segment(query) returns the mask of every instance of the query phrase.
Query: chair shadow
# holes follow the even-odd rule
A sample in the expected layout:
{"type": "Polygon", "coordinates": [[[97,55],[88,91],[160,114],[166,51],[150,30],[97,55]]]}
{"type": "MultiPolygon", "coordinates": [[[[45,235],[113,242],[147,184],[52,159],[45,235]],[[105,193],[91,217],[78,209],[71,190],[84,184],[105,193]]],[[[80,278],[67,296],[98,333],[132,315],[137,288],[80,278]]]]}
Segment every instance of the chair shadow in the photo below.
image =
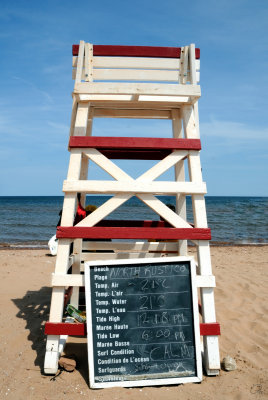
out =
{"type": "MultiPolygon", "coordinates": [[[[19,310],[15,317],[24,319],[26,323],[25,329],[29,330],[28,340],[32,343],[31,346],[36,353],[36,357],[34,363],[35,366],[39,367],[42,375],[45,375],[43,367],[44,363],[46,344],[46,336],[44,332],[45,324],[49,318],[49,307],[51,299],[51,287],[43,287],[39,290],[35,291],[27,291],[23,298],[12,299],[13,302],[19,310]]],[[[64,352],[67,355],[75,355],[77,362],[77,369],[83,378],[88,383],[89,381],[88,376],[87,351],[87,342],[75,343],[76,340],[80,341],[81,339],[74,338],[74,342],[67,343],[64,352]]]]}

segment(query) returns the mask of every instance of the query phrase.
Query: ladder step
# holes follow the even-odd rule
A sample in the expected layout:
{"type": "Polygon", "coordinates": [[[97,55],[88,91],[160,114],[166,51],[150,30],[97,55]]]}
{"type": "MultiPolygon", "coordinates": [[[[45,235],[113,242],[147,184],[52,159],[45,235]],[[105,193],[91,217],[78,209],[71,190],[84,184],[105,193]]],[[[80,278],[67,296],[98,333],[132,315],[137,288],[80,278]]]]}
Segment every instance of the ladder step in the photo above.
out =
{"type": "MultiPolygon", "coordinates": [[[[86,324],[82,323],[58,323],[46,322],[45,327],[45,335],[62,335],[83,336],[87,336],[87,329],[86,324]]],[[[200,323],[200,336],[217,336],[221,334],[220,329],[220,324],[216,322],[214,323],[200,323]]]]}
{"type": "Polygon", "coordinates": [[[200,139],[185,139],[163,138],[149,138],[127,137],[93,137],[73,136],[70,137],[69,146],[71,148],[80,148],[78,147],[87,148],[107,149],[142,150],[178,150],[182,149],[197,150],[201,150],[201,144],[200,139]]]}
{"type": "Polygon", "coordinates": [[[211,240],[211,230],[208,228],[169,228],[135,227],[99,227],[57,227],[57,238],[66,238],[73,239],[77,238],[100,239],[147,239],[149,238],[153,240],[170,240],[174,239],[181,240],[211,240]]]}
{"type": "Polygon", "coordinates": [[[87,137],[71,136],[69,143],[69,148],[95,148],[101,152],[102,154],[111,159],[139,159],[160,160],[169,155],[172,151],[179,150],[194,150],[198,151],[201,150],[201,144],[200,139],[174,139],[158,138],[108,137],[87,137]]]}
{"type": "Polygon", "coordinates": [[[69,192],[99,194],[111,194],[126,193],[135,195],[137,194],[149,194],[153,193],[157,195],[194,194],[204,194],[207,192],[206,188],[206,184],[202,182],[198,183],[194,182],[177,182],[155,181],[151,182],[139,180],[111,181],[81,180],[70,180],[68,181],[64,181],[63,188],[63,192],[69,192]]]}

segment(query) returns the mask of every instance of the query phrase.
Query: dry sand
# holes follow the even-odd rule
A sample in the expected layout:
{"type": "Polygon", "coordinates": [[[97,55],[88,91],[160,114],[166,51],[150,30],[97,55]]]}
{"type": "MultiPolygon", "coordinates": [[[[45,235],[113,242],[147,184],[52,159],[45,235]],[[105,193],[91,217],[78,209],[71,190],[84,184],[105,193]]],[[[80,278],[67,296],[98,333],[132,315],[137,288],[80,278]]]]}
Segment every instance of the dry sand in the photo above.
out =
{"type": "Polygon", "coordinates": [[[85,339],[70,338],[66,348],[66,354],[75,353],[79,362],[77,370],[71,373],[65,371],[54,380],[42,373],[45,345],[44,324],[48,319],[51,292],[50,283],[51,274],[54,270],[55,258],[49,256],[46,250],[0,250],[0,286],[1,290],[0,305],[0,338],[2,344],[0,350],[1,364],[0,387],[0,399],[33,399],[37,400],[42,399],[54,400],[87,398],[99,400],[140,399],[166,400],[177,399],[183,400],[190,399],[268,399],[268,342],[267,338],[268,320],[268,304],[267,300],[268,288],[267,276],[268,246],[243,246],[239,247],[212,247],[212,261],[217,284],[215,292],[217,319],[221,324],[220,351],[222,358],[227,355],[234,357],[237,363],[237,370],[230,372],[221,371],[218,377],[204,377],[201,384],[191,384],[127,389],[119,388],[92,390],[88,385],[87,349],[85,339]]]}

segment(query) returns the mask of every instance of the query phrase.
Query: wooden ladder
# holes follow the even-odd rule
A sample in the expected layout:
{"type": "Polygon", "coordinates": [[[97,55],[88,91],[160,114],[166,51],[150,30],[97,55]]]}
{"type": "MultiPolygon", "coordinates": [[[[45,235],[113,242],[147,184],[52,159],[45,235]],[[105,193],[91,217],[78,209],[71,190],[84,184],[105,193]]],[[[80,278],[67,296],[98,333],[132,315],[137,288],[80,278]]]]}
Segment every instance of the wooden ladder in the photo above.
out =
{"type": "Polygon", "coordinates": [[[214,298],[215,279],[212,272],[209,242],[211,235],[207,223],[205,200],[206,186],[203,181],[199,154],[201,147],[199,132],[197,100],[200,96],[199,77],[199,50],[193,45],[180,48],[137,47],[121,46],[96,46],[82,41],[79,46],[73,46],[73,76],[75,80],[69,146],[70,160],[67,178],[63,183],[64,198],[61,225],[57,230],[58,248],[55,271],[52,277],[52,295],[49,321],[46,325],[47,340],[44,371],[48,374],[56,374],[58,367],[58,358],[68,335],[85,335],[85,325],[63,322],[65,287],[73,287],[71,304],[79,307],[79,289],[84,286],[83,261],[91,260],[179,255],[188,255],[188,241],[194,242],[197,248],[198,284],[200,288],[201,316],[200,332],[203,337],[203,362],[207,375],[219,374],[220,364],[218,338],[220,331],[219,325],[216,321],[214,298]],[[173,138],[111,137],[92,137],[92,120],[100,117],[166,119],[172,120],[173,138]],[[116,221],[103,219],[135,195],[161,217],[161,221],[116,221]],[[114,196],[73,227],[78,193],[81,193],[81,203],[84,207],[87,194],[108,194],[114,196]],[[158,160],[157,164],[135,179],[114,163],[113,159],[144,160],[158,160]],[[107,172],[115,180],[87,180],[89,160],[107,172]],[[176,199],[176,212],[172,210],[155,195],[174,195],[176,199]],[[191,196],[194,223],[190,224],[186,218],[186,196],[191,196]],[[174,166],[175,172],[175,181],[155,181],[160,176],[174,166]],[[131,239],[131,242],[120,242],[115,239],[131,239]],[[113,239],[106,242],[99,239],[113,239]],[[186,182],[187,167],[189,178],[186,182]],[[67,273],[72,266],[72,274],[67,273]]]}

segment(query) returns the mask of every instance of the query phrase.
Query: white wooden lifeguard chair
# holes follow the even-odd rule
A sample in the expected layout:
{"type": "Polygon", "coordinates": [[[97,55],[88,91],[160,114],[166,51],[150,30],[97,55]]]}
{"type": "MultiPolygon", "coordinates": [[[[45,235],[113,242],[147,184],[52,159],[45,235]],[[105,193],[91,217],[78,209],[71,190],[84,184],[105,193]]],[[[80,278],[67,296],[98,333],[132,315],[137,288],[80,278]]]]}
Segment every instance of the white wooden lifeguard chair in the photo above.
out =
{"type": "Polygon", "coordinates": [[[200,309],[201,316],[200,333],[203,337],[203,364],[208,375],[218,375],[220,367],[218,339],[220,328],[215,316],[214,293],[215,280],[212,271],[209,242],[211,234],[207,224],[205,201],[206,186],[203,182],[199,155],[201,147],[199,133],[198,113],[200,52],[192,45],[179,48],[93,45],[82,41],[73,47],[73,76],[75,80],[69,145],[70,161],[67,179],[63,184],[64,198],[61,225],[57,230],[58,248],[55,270],[52,279],[52,295],[49,321],[46,325],[47,342],[44,371],[48,374],[57,373],[58,360],[66,335],[85,335],[85,325],[63,322],[65,287],[73,287],[71,303],[78,307],[79,289],[84,285],[83,264],[86,260],[147,257],[187,255],[189,240],[197,246],[197,269],[200,292],[200,309]],[[172,121],[173,138],[113,137],[92,137],[92,120],[100,117],[119,118],[129,118],[168,119],[172,121]],[[103,219],[134,195],[163,218],[161,221],[116,221],[103,219]],[[73,227],[78,193],[81,193],[81,203],[84,207],[87,194],[108,194],[114,196],[73,227]],[[147,160],[159,160],[159,162],[135,180],[115,164],[112,159],[147,160]],[[96,164],[114,178],[114,180],[87,180],[89,160],[96,164]],[[176,213],[159,200],[155,195],[176,195],[176,213]],[[189,224],[186,219],[186,196],[191,196],[194,224],[189,224]],[[174,166],[176,178],[172,182],[154,180],[174,166]],[[133,239],[128,242],[119,242],[115,239],[133,239]],[[148,239],[162,240],[158,242],[149,242],[148,239]],[[113,239],[109,242],[99,241],[101,239],[113,239]],[[72,266],[72,274],[66,273],[72,266]],[[70,254],[71,243],[74,249],[70,254]]]}

